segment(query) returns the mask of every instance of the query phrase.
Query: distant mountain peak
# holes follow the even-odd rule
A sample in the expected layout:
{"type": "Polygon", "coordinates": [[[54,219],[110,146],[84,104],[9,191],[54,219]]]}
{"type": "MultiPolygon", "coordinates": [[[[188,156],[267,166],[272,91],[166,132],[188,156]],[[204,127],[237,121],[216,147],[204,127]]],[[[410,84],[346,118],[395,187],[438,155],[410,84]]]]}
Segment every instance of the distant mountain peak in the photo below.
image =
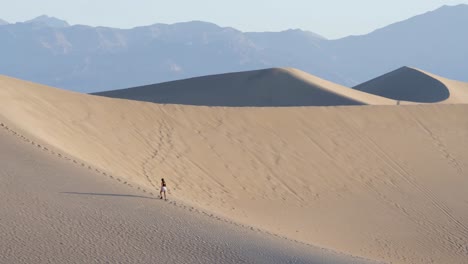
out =
{"type": "Polygon", "coordinates": [[[296,29],[290,29],[282,31],[280,32],[285,33],[293,34],[304,35],[308,35],[314,38],[322,39],[326,39],[326,38],[316,33],[310,31],[304,30],[298,28],[296,29]]]}
{"type": "Polygon", "coordinates": [[[27,23],[37,24],[39,25],[48,27],[61,28],[71,26],[65,21],[54,17],[50,17],[46,15],[42,15],[32,19],[24,22],[27,23]]]}
{"type": "Polygon", "coordinates": [[[446,8],[458,8],[463,7],[467,8],[468,6],[468,4],[465,4],[461,3],[463,4],[449,5],[444,5],[439,8],[439,9],[446,8]]]}
{"type": "Polygon", "coordinates": [[[0,27],[1,25],[5,25],[9,24],[7,21],[0,19],[0,27]]]}
{"type": "Polygon", "coordinates": [[[192,20],[194,21],[180,22],[170,25],[175,28],[180,28],[194,30],[218,30],[222,28],[218,25],[214,23],[196,20],[192,20]]]}
{"type": "Polygon", "coordinates": [[[416,18],[422,16],[424,17],[425,15],[432,14],[438,14],[442,13],[443,14],[448,12],[449,13],[453,15],[455,15],[459,12],[463,13],[467,12],[468,8],[468,4],[459,4],[457,5],[444,5],[434,10],[432,10],[422,14],[414,16],[416,18]]]}

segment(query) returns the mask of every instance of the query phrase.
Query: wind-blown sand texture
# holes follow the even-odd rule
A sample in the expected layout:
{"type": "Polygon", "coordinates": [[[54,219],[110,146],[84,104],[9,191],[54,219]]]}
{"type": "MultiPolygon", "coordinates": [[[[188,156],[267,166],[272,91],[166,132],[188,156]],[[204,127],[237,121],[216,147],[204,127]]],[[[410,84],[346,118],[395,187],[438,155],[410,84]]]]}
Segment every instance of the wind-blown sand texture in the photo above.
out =
{"type": "Polygon", "coordinates": [[[164,202],[150,195],[143,193],[80,164],[74,164],[68,157],[53,151],[50,147],[32,141],[3,124],[0,128],[0,197],[2,204],[0,211],[0,263],[266,263],[283,263],[372,264],[372,262],[292,242],[243,227],[223,222],[207,216],[199,211],[174,202],[164,202]]]}
{"type": "Polygon", "coordinates": [[[319,78],[299,70],[291,68],[276,68],[260,70],[213,75],[126,89],[102,92],[95,94],[108,97],[121,98],[159,103],[194,105],[214,106],[303,106],[365,105],[369,104],[390,105],[395,105],[396,101],[351,89],[319,78]]]}
{"type": "Polygon", "coordinates": [[[163,176],[168,180],[171,198],[186,205],[247,226],[328,249],[376,260],[395,263],[465,263],[468,256],[468,179],[466,175],[468,163],[468,105],[354,106],[329,107],[249,108],[202,107],[178,105],[164,105],[79,94],[12,79],[0,77],[0,118],[24,136],[47,144],[72,158],[72,162],[81,163],[145,190],[146,194],[156,192],[159,179],[163,176]]]}
{"type": "Polygon", "coordinates": [[[397,100],[418,102],[423,103],[442,103],[447,104],[468,103],[468,83],[451,80],[417,69],[408,67],[401,68],[386,74],[354,87],[354,89],[373,94],[397,100]]]}

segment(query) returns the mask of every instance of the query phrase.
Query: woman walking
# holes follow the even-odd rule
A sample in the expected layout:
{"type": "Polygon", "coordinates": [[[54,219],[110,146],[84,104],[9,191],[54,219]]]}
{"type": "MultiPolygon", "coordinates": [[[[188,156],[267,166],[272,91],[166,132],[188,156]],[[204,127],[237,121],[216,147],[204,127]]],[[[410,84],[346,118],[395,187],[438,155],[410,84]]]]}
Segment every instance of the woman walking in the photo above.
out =
{"type": "Polygon", "coordinates": [[[164,192],[164,200],[167,200],[166,195],[167,189],[166,184],[164,178],[162,178],[161,181],[160,199],[163,199],[163,195],[162,195],[164,192]]]}

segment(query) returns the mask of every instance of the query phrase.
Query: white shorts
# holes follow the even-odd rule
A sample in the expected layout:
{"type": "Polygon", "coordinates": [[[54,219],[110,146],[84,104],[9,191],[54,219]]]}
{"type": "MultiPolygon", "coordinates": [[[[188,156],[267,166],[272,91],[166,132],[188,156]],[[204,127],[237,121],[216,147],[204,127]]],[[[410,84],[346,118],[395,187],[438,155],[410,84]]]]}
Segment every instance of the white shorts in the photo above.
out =
{"type": "Polygon", "coordinates": [[[161,189],[161,192],[167,192],[167,189],[164,185],[161,189]]]}

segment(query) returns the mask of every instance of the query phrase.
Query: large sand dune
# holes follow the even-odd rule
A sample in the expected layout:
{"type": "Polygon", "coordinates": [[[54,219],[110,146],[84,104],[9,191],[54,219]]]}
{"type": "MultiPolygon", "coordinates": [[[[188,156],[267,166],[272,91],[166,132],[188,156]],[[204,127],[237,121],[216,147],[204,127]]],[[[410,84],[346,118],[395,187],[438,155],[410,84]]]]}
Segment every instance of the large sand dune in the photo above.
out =
{"type": "Polygon", "coordinates": [[[357,90],[401,101],[409,101],[423,103],[444,103],[448,104],[461,103],[468,103],[468,83],[451,80],[417,69],[408,67],[403,67],[354,87],[357,90]]]}
{"type": "Polygon", "coordinates": [[[289,241],[242,227],[220,221],[175,203],[161,201],[152,196],[132,188],[80,164],[76,164],[66,156],[55,151],[51,147],[35,142],[2,125],[0,129],[0,199],[2,203],[0,210],[0,263],[266,263],[284,263],[371,264],[371,262],[289,241]]]}
{"type": "Polygon", "coordinates": [[[168,181],[172,199],[228,219],[296,240],[350,254],[393,263],[465,263],[468,258],[468,178],[466,174],[468,167],[468,105],[442,105],[335,107],[247,108],[202,107],[178,105],[164,105],[79,94],[4,77],[0,77],[0,119],[27,137],[43,142],[72,157],[79,163],[83,161],[92,167],[151,192],[156,192],[159,178],[165,177],[168,181]]]}
{"type": "Polygon", "coordinates": [[[213,75],[151,85],[133,88],[96,93],[103,96],[159,103],[212,106],[325,106],[348,105],[385,105],[396,104],[396,101],[350,89],[346,87],[324,80],[296,69],[287,68],[270,69],[213,75]]]}

